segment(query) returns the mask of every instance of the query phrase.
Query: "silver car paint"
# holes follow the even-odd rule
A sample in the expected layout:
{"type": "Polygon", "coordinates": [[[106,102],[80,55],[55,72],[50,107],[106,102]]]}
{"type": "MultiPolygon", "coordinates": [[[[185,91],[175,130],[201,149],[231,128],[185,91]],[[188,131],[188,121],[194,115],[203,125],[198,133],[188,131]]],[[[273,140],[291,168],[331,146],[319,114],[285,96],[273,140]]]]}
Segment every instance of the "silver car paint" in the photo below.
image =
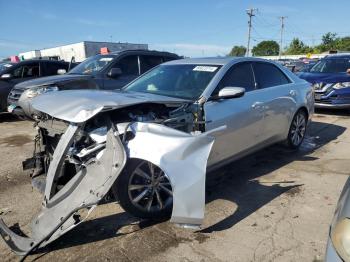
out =
{"type": "Polygon", "coordinates": [[[205,195],[205,179],[207,160],[215,139],[210,134],[224,130],[224,126],[209,132],[193,135],[163,126],[157,124],[135,123],[131,127],[135,135],[134,139],[130,140],[127,145],[129,158],[136,158],[146,160],[160,167],[170,179],[173,191],[173,207],[171,221],[178,224],[193,225],[201,225],[204,217],[205,195]],[[148,151],[152,147],[152,154],[148,151]]]}

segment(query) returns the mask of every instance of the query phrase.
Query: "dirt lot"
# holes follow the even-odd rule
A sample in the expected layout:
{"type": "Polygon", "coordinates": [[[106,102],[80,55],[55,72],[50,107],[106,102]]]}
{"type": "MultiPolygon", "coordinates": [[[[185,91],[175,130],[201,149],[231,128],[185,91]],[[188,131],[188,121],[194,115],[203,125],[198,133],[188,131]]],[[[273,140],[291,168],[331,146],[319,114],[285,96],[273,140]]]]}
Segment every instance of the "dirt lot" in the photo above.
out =
{"type": "MultiPolygon", "coordinates": [[[[140,221],[128,215],[115,203],[104,204],[98,207],[88,221],[84,223],[44,249],[29,257],[28,262],[36,259],[40,261],[65,261],[69,260],[94,261],[204,261],[315,261],[323,259],[329,225],[339,195],[350,169],[350,156],[349,152],[350,138],[350,118],[348,114],[341,112],[336,115],[323,112],[315,115],[301,150],[297,153],[290,152],[280,145],[273,146],[225,167],[208,175],[206,215],[204,223],[200,231],[182,229],[168,222],[154,223],[147,221],[140,221]]],[[[0,115],[0,214],[7,224],[12,225],[17,222],[27,231],[30,220],[40,207],[41,196],[32,188],[27,174],[21,171],[21,161],[32,154],[32,138],[35,133],[30,122],[16,121],[7,115],[0,115]]],[[[0,256],[2,261],[15,261],[19,259],[0,240],[0,256]]]]}

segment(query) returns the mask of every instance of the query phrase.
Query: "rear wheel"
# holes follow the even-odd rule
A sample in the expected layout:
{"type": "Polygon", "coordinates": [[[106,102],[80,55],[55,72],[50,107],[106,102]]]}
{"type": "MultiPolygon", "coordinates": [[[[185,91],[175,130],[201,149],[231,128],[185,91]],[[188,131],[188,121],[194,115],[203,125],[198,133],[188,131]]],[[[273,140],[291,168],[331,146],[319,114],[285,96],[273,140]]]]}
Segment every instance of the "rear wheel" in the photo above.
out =
{"type": "Polygon", "coordinates": [[[290,148],[294,149],[298,149],[302,143],[305,136],[307,123],[307,115],[304,110],[299,110],[294,116],[290,127],[287,140],[287,144],[290,148]]]}
{"type": "Polygon", "coordinates": [[[123,209],[128,212],[137,217],[143,218],[160,219],[166,218],[170,216],[172,208],[173,197],[172,196],[172,189],[170,181],[164,172],[157,166],[147,161],[136,159],[129,159],[125,169],[120,175],[112,189],[113,193],[119,200],[119,202],[123,209]]]}

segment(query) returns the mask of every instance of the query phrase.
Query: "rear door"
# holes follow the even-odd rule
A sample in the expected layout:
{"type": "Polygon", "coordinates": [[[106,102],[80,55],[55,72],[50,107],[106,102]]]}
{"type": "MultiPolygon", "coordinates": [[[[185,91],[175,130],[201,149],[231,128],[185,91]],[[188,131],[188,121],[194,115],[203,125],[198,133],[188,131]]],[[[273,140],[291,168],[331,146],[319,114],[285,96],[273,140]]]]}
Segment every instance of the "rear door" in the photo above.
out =
{"type": "Polygon", "coordinates": [[[106,75],[104,81],[104,89],[119,89],[129,83],[133,80],[140,75],[139,59],[138,55],[126,55],[117,60],[112,66],[109,70],[112,68],[120,68],[122,72],[122,75],[118,76],[117,78],[113,78],[109,77],[106,75]]]}
{"type": "Polygon", "coordinates": [[[260,101],[256,94],[258,92],[255,87],[255,82],[251,62],[242,62],[232,66],[225,75],[212,95],[216,95],[223,87],[242,87],[247,90],[243,97],[237,98],[209,101],[204,105],[205,118],[208,123],[206,125],[206,130],[210,130],[225,125],[227,126],[226,130],[217,134],[209,160],[208,165],[212,165],[224,160],[244,153],[261,142],[260,134],[263,118],[263,110],[259,103],[260,101]]]}
{"type": "Polygon", "coordinates": [[[253,66],[257,87],[256,93],[259,97],[264,111],[264,121],[261,132],[262,139],[267,142],[273,142],[284,139],[286,132],[289,128],[290,120],[296,109],[296,104],[297,90],[292,89],[294,85],[292,82],[279,68],[271,63],[261,62],[253,62],[253,66]]]}

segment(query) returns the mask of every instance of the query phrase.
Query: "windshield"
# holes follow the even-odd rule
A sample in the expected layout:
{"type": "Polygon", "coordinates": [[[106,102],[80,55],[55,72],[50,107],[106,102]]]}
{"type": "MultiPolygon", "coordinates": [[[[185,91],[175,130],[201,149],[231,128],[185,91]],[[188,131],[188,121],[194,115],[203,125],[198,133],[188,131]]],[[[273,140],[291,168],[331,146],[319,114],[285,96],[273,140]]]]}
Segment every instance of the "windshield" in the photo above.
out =
{"type": "Polygon", "coordinates": [[[193,100],[197,99],[203,92],[220,67],[217,65],[199,65],[183,64],[181,65],[162,65],[155,68],[124,88],[124,90],[142,92],[181,98],[193,100]]]}
{"type": "Polygon", "coordinates": [[[350,67],[350,60],[348,57],[347,59],[343,58],[338,58],[340,59],[323,59],[321,60],[313,66],[310,70],[310,72],[319,73],[337,73],[346,72],[350,67]]]}
{"type": "Polygon", "coordinates": [[[9,63],[0,63],[0,72],[1,72],[13,66],[13,64],[9,63]]]}
{"type": "Polygon", "coordinates": [[[69,71],[69,74],[84,74],[89,75],[94,74],[98,72],[107,65],[111,63],[114,58],[114,56],[105,56],[97,55],[99,56],[94,56],[87,59],[69,71]]]}

